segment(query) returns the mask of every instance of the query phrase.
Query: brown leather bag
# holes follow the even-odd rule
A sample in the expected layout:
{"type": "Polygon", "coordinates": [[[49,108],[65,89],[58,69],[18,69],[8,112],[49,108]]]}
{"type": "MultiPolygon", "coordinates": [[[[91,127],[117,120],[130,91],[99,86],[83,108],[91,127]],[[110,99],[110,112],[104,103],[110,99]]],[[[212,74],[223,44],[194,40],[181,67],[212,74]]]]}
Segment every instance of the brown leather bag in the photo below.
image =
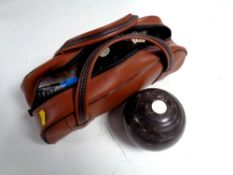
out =
{"type": "Polygon", "coordinates": [[[41,129],[41,137],[48,143],[54,143],[73,131],[84,126],[98,115],[111,110],[123,102],[130,96],[137,91],[163,77],[177,70],[183,63],[187,53],[184,47],[179,46],[171,40],[171,32],[169,28],[162,23],[159,17],[155,16],[148,16],[141,18],[130,14],[110,24],[100,28],[78,36],[67,41],[56,53],[52,59],[38,67],[27,75],[23,81],[22,86],[27,102],[31,108],[29,111],[36,119],[41,129]],[[59,86],[61,81],[73,76],[78,77],[77,83],[62,88],[50,93],[40,90],[44,88],[51,88],[49,84],[54,83],[59,86]]]}

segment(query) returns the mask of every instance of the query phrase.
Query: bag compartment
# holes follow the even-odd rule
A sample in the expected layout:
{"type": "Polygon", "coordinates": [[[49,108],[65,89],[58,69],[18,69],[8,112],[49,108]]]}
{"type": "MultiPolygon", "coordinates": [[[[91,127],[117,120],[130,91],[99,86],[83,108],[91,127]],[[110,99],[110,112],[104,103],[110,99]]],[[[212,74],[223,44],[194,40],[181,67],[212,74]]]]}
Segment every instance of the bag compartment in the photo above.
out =
{"type": "MultiPolygon", "coordinates": [[[[68,64],[61,68],[51,71],[45,75],[40,80],[36,88],[36,97],[34,102],[31,108],[32,111],[38,106],[45,102],[54,96],[68,89],[77,85],[80,73],[82,69],[84,63],[86,59],[96,46],[92,46],[82,50],[79,55],[78,55],[68,64]]],[[[141,49],[147,48],[151,46],[151,44],[146,42],[144,43],[135,43],[131,40],[126,40],[118,43],[114,44],[107,49],[109,49],[108,53],[104,53],[103,55],[100,55],[100,57],[96,63],[93,72],[92,77],[96,77],[100,74],[102,74],[111,69],[124,62],[133,55],[138,53],[141,49]]]]}
{"type": "MultiPolygon", "coordinates": [[[[91,86],[93,89],[88,100],[90,105],[90,110],[93,111],[92,116],[93,117],[97,116],[103,113],[108,111],[108,108],[112,109],[124,101],[127,97],[141,88],[145,83],[148,84],[161,73],[163,68],[161,63],[160,58],[153,53],[153,48],[147,48],[149,49],[144,49],[136,53],[131,57],[124,62],[109,70],[97,76],[92,78],[91,82],[91,86]],[[148,77],[147,72],[148,68],[149,70],[153,69],[153,73],[148,77]],[[140,79],[140,83],[135,83],[135,78],[140,79]],[[114,85],[111,80],[110,76],[114,76],[114,85]],[[133,85],[127,85],[129,82],[134,83],[133,85]],[[127,70],[127,76],[124,75],[127,70]],[[122,90],[126,92],[122,94],[122,90]],[[113,94],[117,94],[118,98],[117,97],[113,94]],[[128,68],[132,65],[131,69],[128,68]],[[101,84],[102,81],[105,84],[101,84]],[[116,101],[113,99],[119,99],[116,101]]],[[[74,106],[75,92],[76,88],[72,87],[58,94],[45,102],[36,108],[33,113],[41,129],[42,137],[45,140],[50,143],[54,143],[72,131],[77,128],[74,114],[74,110],[78,108],[74,106]],[[46,125],[43,126],[41,118],[39,114],[41,110],[44,110],[46,117],[46,125]],[[66,118],[69,116],[69,119],[66,118]],[[67,124],[67,120],[69,121],[67,124]]]]}
{"type": "Polygon", "coordinates": [[[58,142],[57,141],[71,133],[73,130],[74,132],[75,125],[75,121],[74,114],[69,114],[71,115],[64,116],[62,120],[59,120],[54,124],[44,130],[41,134],[42,139],[47,143],[49,144],[54,143],[58,142]]]}

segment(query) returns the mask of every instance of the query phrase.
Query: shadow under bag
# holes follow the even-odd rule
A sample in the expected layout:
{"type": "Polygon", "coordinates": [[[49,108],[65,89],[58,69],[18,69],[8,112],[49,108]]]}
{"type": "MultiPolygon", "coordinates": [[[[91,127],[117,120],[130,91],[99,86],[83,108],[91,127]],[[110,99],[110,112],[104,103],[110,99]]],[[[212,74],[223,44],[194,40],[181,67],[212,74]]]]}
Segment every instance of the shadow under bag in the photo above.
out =
{"type": "Polygon", "coordinates": [[[55,53],[54,57],[31,72],[25,77],[22,83],[22,88],[28,104],[30,108],[29,112],[37,121],[41,130],[41,137],[48,143],[55,143],[59,140],[73,131],[84,126],[90,121],[101,114],[111,110],[123,102],[130,96],[144,87],[156,81],[177,70],[183,63],[187,53],[185,48],[174,43],[171,39],[171,30],[161,22],[160,18],[156,16],[148,16],[140,18],[130,14],[110,24],[75,37],[69,40],[55,53]]]}

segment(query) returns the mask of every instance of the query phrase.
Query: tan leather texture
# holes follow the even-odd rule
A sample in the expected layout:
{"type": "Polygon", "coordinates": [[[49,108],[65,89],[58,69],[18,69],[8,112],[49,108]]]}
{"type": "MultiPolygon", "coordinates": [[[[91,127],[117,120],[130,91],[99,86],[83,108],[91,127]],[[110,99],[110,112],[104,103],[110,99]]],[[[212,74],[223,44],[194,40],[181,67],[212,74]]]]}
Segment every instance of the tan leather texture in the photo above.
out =
{"type": "Polygon", "coordinates": [[[40,129],[42,139],[48,143],[55,143],[73,131],[85,126],[96,117],[115,108],[126,100],[130,96],[144,87],[158,80],[179,69],[183,63],[187,53],[185,48],[174,43],[171,38],[171,30],[163,24],[160,18],[156,16],[148,16],[140,18],[135,15],[130,14],[110,24],[75,37],[69,40],[55,53],[54,57],[29,73],[24,79],[22,83],[22,89],[25,95],[27,102],[30,107],[30,112],[36,119],[40,129]],[[56,82],[64,77],[69,77],[74,75],[79,78],[76,83],[72,85],[48,95],[42,98],[39,93],[40,88],[45,84],[51,81],[56,82]]]}

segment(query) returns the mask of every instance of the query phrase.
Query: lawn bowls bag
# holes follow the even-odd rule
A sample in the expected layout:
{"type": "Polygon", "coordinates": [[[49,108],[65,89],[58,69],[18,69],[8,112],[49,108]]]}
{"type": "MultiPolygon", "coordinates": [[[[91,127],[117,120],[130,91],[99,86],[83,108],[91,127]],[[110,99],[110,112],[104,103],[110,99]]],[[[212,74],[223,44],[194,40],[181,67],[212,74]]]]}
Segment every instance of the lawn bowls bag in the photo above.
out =
{"type": "Polygon", "coordinates": [[[81,128],[96,117],[115,108],[133,94],[144,87],[149,85],[175,71],[180,68],[183,63],[187,53],[185,48],[174,43],[171,38],[171,30],[161,22],[160,18],[156,16],[148,16],[140,18],[135,15],[130,14],[110,24],[75,37],[67,41],[55,54],[53,58],[38,67],[29,73],[24,79],[22,83],[22,89],[25,95],[27,102],[30,107],[29,113],[35,118],[39,126],[42,139],[48,143],[55,143],[73,131],[77,129],[81,128]]]}

